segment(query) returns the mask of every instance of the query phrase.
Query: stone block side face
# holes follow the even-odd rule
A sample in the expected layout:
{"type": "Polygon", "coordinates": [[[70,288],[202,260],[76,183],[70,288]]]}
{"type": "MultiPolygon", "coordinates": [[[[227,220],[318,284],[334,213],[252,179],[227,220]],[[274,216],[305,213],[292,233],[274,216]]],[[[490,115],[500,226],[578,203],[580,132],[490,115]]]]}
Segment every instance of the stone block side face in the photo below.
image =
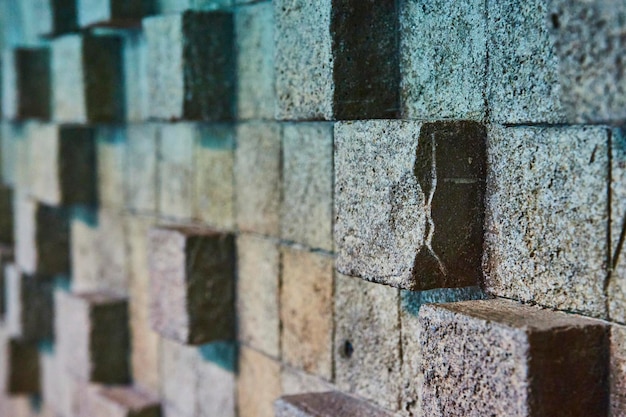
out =
{"type": "Polygon", "coordinates": [[[19,339],[24,342],[35,343],[42,340],[51,340],[53,336],[53,319],[54,315],[53,300],[53,284],[43,277],[35,275],[28,275],[20,273],[18,269],[13,265],[7,268],[6,282],[7,296],[7,304],[6,327],[9,336],[19,339]]]}
{"type": "Polygon", "coordinates": [[[365,417],[390,417],[394,415],[384,410],[376,407],[363,400],[357,399],[335,391],[318,393],[308,393],[284,396],[275,402],[276,417],[303,417],[326,416],[365,417]]]}
{"type": "Polygon", "coordinates": [[[121,387],[92,387],[86,391],[86,407],[81,411],[91,416],[98,417],[160,417],[160,406],[157,400],[151,395],[131,387],[121,387]]]}
{"type": "Polygon", "coordinates": [[[305,124],[287,124],[283,125],[282,152],[283,179],[282,196],[281,237],[286,240],[329,251],[333,250],[332,227],[333,187],[333,127],[331,123],[309,123],[305,124]]]}
{"type": "Polygon", "coordinates": [[[282,279],[280,304],[281,314],[281,347],[282,359],[287,364],[302,369],[308,373],[319,376],[330,381],[333,376],[333,300],[334,286],[333,257],[296,248],[284,246],[281,249],[282,279]]]}
{"type": "Polygon", "coordinates": [[[527,127],[493,127],[489,129],[488,146],[488,163],[489,169],[487,181],[484,266],[486,290],[493,294],[599,317],[607,316],[603,287],[606,277],[608,206],[606,184],[608,168],[608,134],[606,129],[598,127],[541,128],[527,127]]]}
{"type": "Polygon", "coordinates": [[[397,410],[400,399],[400,349],[399,290],[387,286],[371,283],[355,278],[337,274],[335,280],[335,319],[334,344],[335,383],[341,391],[355,394],[373,401],[380,406],[390,410],[397,410]]]}
{"type": "Polygon", "coordinates": [[[46,120],[50,118],[51,108],[51,101],[50,50],[46,48],[32,48],[17,48],[5,53],[3,57],[3,103],[2,107],[4,117],[10,119],[17,119],[34,118],[46,120]]]}
{"type": "Polygon", "coordinates": [[[147,125],[133,125],[126,127],[128,141],[125,166],[126,170],[124,184],[126,206],[132,211],[138,213],[156,213],[158,209],[158,192],[157,188],[158,172],[158,150],[160,134],[157,125],[151,124],[147,125]]]}
{"type": "Polygon", "coordinates": [[[35,394],[40,393],[40,362],[36,344],[33,344],[16,339],[6,339],[6,357],[1,359],[5,361],[3,365],[7,367],[6,381],[1,382],[5,385],[6,392],[10,394],[35,394]]]}
{"type": "Polygon", "coordinates": [[[610,178],[611,207],[610,242],[610,262],[611,274],[608,289],[608,303],[610,319],[626,324],[626,251],[625,247],[626,233],[626,132],[622,129],[615,129],[611,132],[610,145],[611,143],[610,156],[611,167],[610,178]]]}
{"type": "Polygon", "coordinates": [[[13,197],[14,193],[12,188],[0,184],[0,244],[12,245],[14,241],[13,231],[14,231],[13,197]]]}
{"type": "Polygon", "coordinates": [[[52,43],[51,67],[52,93],[52,107],[53,120],[61,122],[83,122],[87,120],[87,101],[84,81],[85,76],[82,58],[82,38],[78,35],[67,35],[56,39],[52,43]]]}
{"type": "Polygon", "coordinates": [[[127,160],[126,156],[129,152],[129,141],[125,133],[124,129],[118,126],[101,126],[96,129],[97,174],[98,204],[105,208],[120,211],[126,206],[126,196],[124,192],[124,175],[126,168],[127,160]]]}
{"type": "Polygon", "coordinates": [[[400,89],[403,116],[412,119],[462,119],[481,120],[485,114],[485,74],[487,62],[486,45],[486,9],[484,0],[477,0],[451,5],[443,1],[405,0],[400,5],[400,71],[402,79],[400,89]]]}
{"type": "Polygon", "coordinates": [[[250,348],[240,347],[237,386],[238,407],[239,417],[274,417],[273,403],[281,395],[280,372],[280,364],[274,360],[250,348]]]}
{"type": "Polygon", "coordinates": [[[610,363],[610,417],[616,417],[623,415],[626,411],[626,327],[614,325],[611,328],[611,335],[610,354],[611,356],[610,363]]]}
{"type": "Polygon", "coordinates": [[[159,211],[162,216],[182,220],[191,220],[194,197],[194,149],[198,136],[198,130],[196,125],[187,123],[164,125],[160,127],[158,176],[159,192],[159,211]]]}

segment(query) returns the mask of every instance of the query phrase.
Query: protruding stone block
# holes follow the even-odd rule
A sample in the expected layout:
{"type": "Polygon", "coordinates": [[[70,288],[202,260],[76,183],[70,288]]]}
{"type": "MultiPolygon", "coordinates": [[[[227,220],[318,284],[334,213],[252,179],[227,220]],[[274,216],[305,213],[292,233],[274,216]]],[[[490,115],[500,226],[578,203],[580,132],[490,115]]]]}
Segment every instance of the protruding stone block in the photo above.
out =
{"type": "Polygon", "coordinates": [[[144,20],[144,28],[146,35],[148,50],[148,59],[149,117],[168,120],[175,119],[198,120],[228,120],[233,119],[235,90],[234,76],[235,70],[234,31],[233,15],[228,12],[196,12],[188,11],[181,14],[152,17],[144,20]]]}
{"type": "Polygon", "coordinates": [[[46,120],[50,118],[51,108],[50,61],[50,52],[48,48],[40,47],[33,47],[29,48],[16,48],[5,53],[3,57],[2,80],[2,112],[5,119],[21,119],[34,118],[46,120]]]}
{"type": "Polygon", "coordinates": [[[280,367],[280,363],[250,348],[242,347],[240,349],[237,384],[237,396],[239,417],[274,417],[273,403],[281,394],[280,367]]]}
{"type": "Polygon", "coordinates": [[[160,129],[160,155],[157,175],[158,179],[159,211],[162,216],[179,220],[191,220],[193,214],[194,194],[195,190],[194,181],[194,150],[199,134],[197,125],[189,123],[163,125],[160,129]]]}
{"type": "Polygon", "coordinates": [[[424,378],[422,408],[423,415],[434,416],[462,415],[473,416],[497,415],[571,416],[606,415],[608,402],[608,327],[601,322],[524,305],[508,300],[495,299],[422,306],[420,313],[420,335],[424,378]]]}
{"type": "Polygon", "coordinates": [[[275,59],[277,106],[276,115],[278,119],[295,120],[377,118],[392,117],[398,113],[398,90],[399,82],[397,28],[398,10],[395,2],[385,2],[350,0],[326,0],[316,3],[281,0],[274,2],[276,54],[275,59]]]}
{"type": "Polygon", "coordinates": [[[230,235],[196,227],[165,227],[152,229],[149,234],[149,262],[151,278],[150,297],[150,316],[152,328],[164,336],[188,344],[200,344],[220,340],[233,340],[235,328],[234,307],[234,275],[235,257],[234,238],[230,235]]]}
{"type": "Polygon", "coordinates": [[[411,290],[476,285],[481,276],[483,207],[486,167],[486,130],[481,124],[467,121],[425,123],[398,121],[363,121],[339,123],[335,126],[335,246],[338,253],[337,268],[340,273],[411,290]]]}
{"type": "Polygon", "coordinates": [[[125,167],[126,171],[124,185],[126,205],[131,211],[139,213],[156,213],[158,205],[158,192],[157,188],[158,178],[158,126],[153,124],[130,125],[126,128],[127,136],[127,147],[125,167]]]}
{"type": "Polygon", "coordinates": [[[123,27],[140,25],[142,18],[156,11],[156,0],[77,0],[78,20],[79,26],[83,27],[96,26],[106,26],[123,27]]]}
{"type": "Polygon", "coordinates": [[[97,382],[107,384],[119,384],[128,382],[129,376],[128,356],[129,352],[128,323],[128,307],[125,299],[102,292],[96,293],[72,294],[59,289],[55,293],[55,327],[56,347],[60,356],[61,366],[75,378],[84,382],[97,382]]]}
{"type": "Polygon", "coordinates": [[[608,163],[608,129],[600,127],[503,127],[491,126],[489,133],[488,171],[486,200],[484,280],[486,290],[495,295],[600,317],[607,317],[604,287],[606,276],[608,209],[607,183],[608,163]]]}
{"type": "Polygon", "coordinates": [[[378,408],[371,404],[363,400],[352,397],[337,391],[319,393],[310,393],[286,396],[282,397],[275,402],[275,417],[328,417],[332,416],[353,417],[392,417],[393,414],[383,409],[378,408]]]}
{"type": "Polygon", "coordinates": [[[128,386],[95,386],[87,391],[87,398],[84,406],[81,411],[85,416],[98,417],[161,417],[160,403],[155,396],[147,392],[128,386]]]}
{"type": "Polygon", "coordinates": [[[68,35],[55,39],[52,43],[52,79],[53,119],[58,122],[78,123],[95,122],[108,122],[122,120],[124,116],[124,104],[122,60],[122,42],[121,37],[114,35],[68,35]]]}
{"type": "MultiPolygon", "coordinates": [[[[125,206],[127,196],[124,192],[124,177],[127,161],[126,155],[131,153],[130,148],[129,138],[127,138],[125,129],[121,126],[105,125],[101,125],[97,127],[96,133],[98,192],[98,205],[105,208],[118,211],[122,211],[125,206]]],[[[144,158],[149,159],[151,155],[145,155],[144,158]]]]}

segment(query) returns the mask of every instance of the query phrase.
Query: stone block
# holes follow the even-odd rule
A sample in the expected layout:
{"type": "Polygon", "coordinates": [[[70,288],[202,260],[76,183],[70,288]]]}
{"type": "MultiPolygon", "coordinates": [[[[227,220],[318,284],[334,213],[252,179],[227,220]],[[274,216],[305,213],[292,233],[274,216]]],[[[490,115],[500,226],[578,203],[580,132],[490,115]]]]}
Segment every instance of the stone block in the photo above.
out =
{"type": "Polygon", "coordinates": [[[93,129],[79,126],[68,126],[48,124],[37,125],[36,132],[32,135],[30,148],[32,165],[32,194],[38,201],[51,206],[67,206],[76,204],[89,205],[95,205],[97,201],[96,143],[93,129]]]}
{"type": "Polygon", "coordinates": [[[14,263],[13,249],[11,247],[0,245],[0,319],[6,320],[7,306],[7,276],[12,273],[13,268],[15,268],[14,263]]]}
{"type": "Polygon", "coordinates": [[[14,137],[12,153],[14,160],[11,164],[13,171],[13,182],[14,192],[18,191],[23,194],[31,193],[33,180],[33,174],[30,168],[32,164],[32,156],[31,145],[40,125],[39,121],[27,121],[21,126],[14,130],[14,137]]]}
{"type": "Polygon", "coordinates": [[[1,161],[0,166],[2,173],[2,185],[13,187],[17,185],[17,174],[20,164],[18,160],[20,143],[25,140],[25,133],[26,129],[25,124],[21,123],[4,121],[0,123],[0,130],[1,150],[0,155],[1,161]]]}
{"type": "Polygon", "coordinates": [[[96,35],[92,34],[78,35],[74,34],[60,37],[51,42],[52,56],[51,70],[53,119],[58,122],[73,123],[98,122],[108,122],[122,120],[124,116],[124,103],[122,59],[122,38],[117,35],[96,35]]]}
{"type": "Polygon", "coordinates": [[[273,6],[271,2],[263,2],[239,8],[235,16],[236,47],[237,51],[237,117],[241,120],[257,119],[269,120],[273,119],[275,110],[274,69],[274,25],[273,6]]]}
{"type": "MultiPolygon", "coordinates": [[[[108,126],[98,126],[96,133],[96,140],[98,187],[98,205],[110,209],[120,211],[125,207],[127,195],[124,192],[124,175],[126,168],[127,160],[126,155],[130,153],[131,146],[123,128],[119,126],[106,125],[108,126]]],[[[149,159],[149,155],[145,155],[144,158],[149,159]]]]}
{"type": "Polygon", "coordinates": [[[280,255],[277,242],[273,240],[246,233],[242,233],[237,236],[237,266],[238,270],[236,288],[236,304],[238,324],[238,340],[245,345],[253,348],[275,358],[280,357],[280,315],[279,311],[280,255]]]}
{"type": "Polygon", "coordinates": [[[486,3],[480,0],[458,3],[442,1],[408,0],[401,3],[399,28],[400,38],[400,69],[401,77],[400,92],[403,117],[414,119],[461,119],[482,120],[485,114],[485,69],[487,64],[486,43],[486,3]]]}
{"type": "Polygon", "coordinates": [[[283,365],[281,369],[281,375],[282,395],[291,395],[318,392],[325,392],[332,391],[334,388],[332,384],[322,378],[309,374],[298,369],[283,365]]]}
{"type": "Polygon", "coordinates": [[[609,265],[610,271],[608,286],[608,305],[610,318],[621,323],[626,323],[626,252],[624,245],[626,238],[626,135],[623,129],[615,129],[611,132],[610,143],[611,151],[610,164],[610,217],[610,245],[609,249],[610,261],[609,265]]]}
{"type": "Polygon", "coordinates": [[[149,233],[149,264],[151,280],[150,291],[150,320],[153,329],[164,336],[186,344],[201,344],[219,340],[231,340],[235,337],[234,296],[235,250],[233,236],[202,228],[190,226],[188,227],[164,227],[152,229],[149,233]]]}
{"type": "Polygon", "coordinates": [[[168,120],[176,119],[218,121],[233,119],[235,90],[234,75],[235,71],[234,26],[232,13],[217,11],[187,11],[181,14],[174,14],[148,18],[143,23],[147,41],[148,71],[149,117],[168,120]]]}
{"type": "Polygon", "coordinates": [[[127,130],[127,147],[125,166],[126,171],[124,181],[125,199],[127,207],[132,211],[138,213],[157,213],[157,200],[158,160],[158,126],[153,124],[143,125],[128,125],[127,130]]]}
{"type": "Polygon", "coordinates": [[[124,27],[140,25],[140,22],[143,17],[155,12],[156,0],[77,0],[77,6],[78,23],[80,27],[99,26],[105,26],[124,27]]]}
{"type": "Polygon", "coordinates": [[[125,103],[125,120],[132,122],[141,122],[147,119],[148,113],[148,104],[147,57],[147,44],[144,31],[139,28],[132,30],[126,30],[123,32],[123,64],[125,103]]]}
{"type": "Polygon", "coordinates": [[[626,327],[622,326],[614,325],[611,328],[610,357],[610,369],[609,374],[610,388],[609,386],[610,396],[609,415],[613,417],[624,415],[626,411],[626,327]]]}
{"type": "Polygon", "coordinates": [[[394,117],[398,112],[398,90],[399,84],[397,26],[398,12],[395,2],[358,1],[354,0],[326,0],[314,4],[302,0],[294,1],[281,0],[274,2],[274,13],[276,21],[275,43],[275,63],[277,106],[276,117],[283,120],[342,119],[394,117]],[[366,32],[371,36],[362,36],[366,32]]]}
{"type": "Polygon", "coordinates": [[[41,397],[46,407],[54,412],[53,416],[73,416],[78,415],[80,402],[80,393],[79,382],[65,370],[59,358],[59,354],[58,350],[50,349],[42,349],[40,353],[41,379],[41,397]]]}
{"type": "Polygon", "coordinates": [[[274,417],[273,402],[281,396],[280,363],[250,348],[240,347],[237,386],[237,396],[239,417],[274,417]]]}
{"type": "Polygon", "coordinates": [[[12,245],[14,241],[13,233],[14,229],[13,197],[14,193],[12,188],[0,184],[0,245],[12,245]]]}
{"type": "Polygon", "coordinates": [[[10,0],[6,2],[10,21],[12,28],[8,30],[16,30],[15,25],[19,33],[10,36],[12,42],[31,44],[37,42],[39,37],[44,36],[44,37],[76,31],[77,27],[76,4],[76,0],[10,0]]]}
{"type": "Polygon", "coordinates": [[[180,124],[163,125],[160,129],[160,154],[157,174],[159,187],[158,193],[159,199],[159,211],[162,216],[179,220],[190,220],[193,214],[194,192],[194,150],[198,137],[198,129],[196,125],[188,123],[180,124]]]}
{"type": "Polygon", "coordinates": [[[282,238],[316,248],[332,251],[333,247],[332,231],[333,213],[333,126],[329,123],[284,124],[282,143],[283,148],[282,157],[283,181],[282,197],[281,234],[282,238]]]}
{"type": "Polygon", "coordinates": [[[295,247],[283,246],[281,251],[282,277],[280,304],[281,314],[281,350],[283,362],[328,380],[332,380],[333,332],[333,299],[334,285],[333,256],[308,251],[295,247]]]}
{"type": "Polygon", "coordinates": [[[38,203],[27,197],[18,195],[14,200],[15,226],[15,240],[16,262],[20,270],[27,274],[39,274],[45,276],[51,276],[68,272],[70,264],[69,256],[70,248],[69,218],[66,210],[38,203]]]}
{"type": "Polygon", "coordinates": [[[430,416],[459,415],[477,416],[492,415],[522,416],[531,415],[543,416],[552,415],[582,416],[607,414],[608,396],[608,328],[601,322],[520,304],[510,300],[494,299],[423,306],[419,312],[422,359],[422,370],[424,374],[422,414],[430,416]]]}
{"type": "Polygon", "coordinates": [[[177,12],[182,12],[188,10],[211,10],[229,7],[233,2],[233,0],[158,0],[158,10],[160,14],[163,14],[177,12]]]}
{"type": "Polygon", "coordinates": [[[12,338],[9,338],[5,335],[2,342],[4,351],[2,357],[2,361],[1,365],[3,369],[3,379],[0,383],[4,386],[3,394],[15,395],[16,394],[38,394],[40,391],[40,366],[39,357],[36,344],[31,343],[12,338]]]}
{"type": "Polygon", "coordinates": [[[489,131],[485,232],[484,283],[487,291],[496,295],[598,317],[607,317],[606,302],[603,288],[606,277],[608,210],[607,192],[608,154],[608,130],[600,127],[504,127],[492,126],[489,131]]]}
{"type": "Polygon", "coordinates": [[[242,231],[259,233],[265,235],[278,236],[280,231],[281,169],[281,129],[277,123],[244,123],[237,126],[236,136],[237,146],[235,152],[235,189],[237,226],[242,231]]]}
{"type": "Polygon", "coordinates": [[[361,399],[358,399],[336,391],[319,393],[308,393],[296,395],[290,395],[281,397],[275,404],[276,417],[307,417],[330,416],[359,417],[392,417],[393,414],[383,409],[377,407],[361,399]]]}
{"type": "Polygon", "coordinates": [[[195,183],[193,212],[196,219],[203,223],[219,229],[232,230],[235,225],[234,192],[234,130],[232,126],[224,125],[199,126],[200,135],[194,151],[195,183]]]}
{"type": "Polygon", "coordinates": [[[128,322],[128,307],[125,299],[102,292],[95,293],[71,294],[58,289],[55,293],[55,328],[56,346],[63,369],[79,381],[109,384],[122,384],[129,381],[128,355],[129,351],[128,322]]]}
{"type": "Polygon", "coordinates": [[[335,383],[342,392],[352,393],[370,400],[387,409],[397,410],[400,399],[400,368],[401,360],[400,343],[399,290],[388,286],[368,282],[336,273],[334,306],[335,316],[334,343],[335,383]]]}
{"type": "Polygon", "coordinates": [[[87,405],[80,411],[86,416],[95,417],[160,417],[160,406],[159,402],[155,396],[147,392],[128,386],[96,386],[89,390],[85,401],[87,405]]]}
{"type": "Polygon", "coordinates": [[[2,80],[2,112],[5,119],[21,119],[34,118],[46,120],[50,118],[51,108],[50,61],[50,52],[48,48],[42,47],[32,47],[28,48],[16,48],[5,52],[3,57],[2,80]]]}
{"type": "Polygon", "coordinates": [[[483,208],[486,167],[486,132],[482,125],[469,121],[423,123],[389,120],[336,123],[335,128],[335,246],[337,253],[337,270],[343,274],[360,277],[367,280],[412,290],[476,285],[481,276],[483,208]]]}

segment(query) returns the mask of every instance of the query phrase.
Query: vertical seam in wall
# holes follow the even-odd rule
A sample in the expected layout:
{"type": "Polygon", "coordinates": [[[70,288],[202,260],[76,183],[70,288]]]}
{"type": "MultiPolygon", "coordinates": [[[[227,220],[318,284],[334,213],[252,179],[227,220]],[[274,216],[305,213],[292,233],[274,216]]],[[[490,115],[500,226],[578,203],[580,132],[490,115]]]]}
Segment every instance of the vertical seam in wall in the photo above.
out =
{"type": "Polygon", "coordinates": [[[334,383],[336,379],[336,373],[335,350],[337,348],[335,339],[336,329],[336,311],[335,307],[336,287],[337,282],[336,259],[334,240],[335,214],[335,139],[334,130],[336,123],[330,121],[331,151],[331,217],[331,222],[330,226],[331,230],[331,241],[332,267],[331,300],[331,315],[332,319],[331,324],[331,340],[330,344],[331,350],[330,354],[331,364],[331,375],[330,373],[331,382],[334,383]]]}
{"type": "Polygon", "coordinates": [[[402,292],[399,288],[397,291],[397,300],[396,304],[398,319],[397,317],[398,327],[398,341],[399,363],[399,377],[401,382],[397,400],[397,404],[396,408],[402,412],[402,401],[404,389],[404,377],[403,344],[402,321],[401,306],[402,292]]]}
{"type": "Polygon", "coordinates": [[[401,56],[402,58],[401,49],[400,21],[401,15],[401,0],[395,0],[395,25],[396,61],[395,75],[397,81],[397,85],[395,93],[396,95],[395,99],[396,101],[395,117],[401,120],[403,111],[402,100],[402,92],[401,94],[402,85],[401,56]]]}
{"type": "Polygon", "coordinates": [[[156,123],[155,129],[155,133],[156,169],[154,181],[155,191],[155,215],[158,217],[161,211],[161,185],[162,145],[162,125],[156,123]]]}
{"type": "Polygon", "coordinates": [[[605,302],[606,315],[610,319],[610,312],[609,289],[613,273],[613,268],[612,239],[612,192],[611,188],[612,180],[612,130],[607,127],[607,182],[606,186],[607,204],[607,228],[606,232],[607,248],[605,261],[606,263],[606,273],[603,285],[603,294],[605,302]]]}
{"type": "Polygon", "coordinates": [[[284,269],[283,260],[282,227],[282,216],[284,187],[283,164],[284,152],[283,148],[284,130],[284,123],[278,123],[279,149],[279,164],[278,168],[279,172],[279,191],[278,195],[279,203],[278,211],[279,215],[278,224],[278,233],[277,242],[279,271],[278,272],[278,289],[277,293],[278,317],[278,358],[282,365],[282,349],[283,330],[282,309],[283,273],[284,269]]]}

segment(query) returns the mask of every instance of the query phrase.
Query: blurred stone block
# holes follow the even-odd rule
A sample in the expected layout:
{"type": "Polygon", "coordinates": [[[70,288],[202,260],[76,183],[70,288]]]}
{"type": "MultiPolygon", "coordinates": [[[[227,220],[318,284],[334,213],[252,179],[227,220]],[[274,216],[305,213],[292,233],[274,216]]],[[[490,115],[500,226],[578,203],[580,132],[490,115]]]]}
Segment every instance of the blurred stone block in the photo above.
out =
{"type": "Polygon", "coordinates": [[[352,397],[337,391],[329,391],[331,392],[312,393],[284,396],[275,402],[276,417],[314,417],[331,416],[354,417],[392,417],[393,414],[385,410],[378,408],[363,400],[352,397]]]}
{"type": "Polygon", "coordinates": [[[60,356],[58,349],[48,349],[40,350],[41,378],[41,396],[45,407],[53,411],[55,416],[71,416],[78,415],[80,403],[80,397],[81,393],[79,387],[80,383],[71,375],[66,371],[59,358],[60,356]]]}
{"type": "Polygon", "coordinates": [[[157,186],[158,174],[157,170],[158,162],[158,141],[159,133],[157,125],[150,124],[130,125],[126,127],[127,137],[126,155],[124,188],[126,205],[131,211],[139,213],[156,213],[158,201],[157,186]]]}
{"type": "Polygon", "coordinates": [[[509,300],[495,299],[422,306],[419,314],[422,355],[422,366],[424,374],[422,413],[429,416],[464,415],[471,416],[500,415],[565,415],[572,416],[607,415],[608,402],[608,328],[602,322],[523,305],[509,300]]]}
{"type": "MultiPolygon", "coordinates": [[[[97,158],[98,194],[98,205],[108,209],[118,211],[122,211],[126,204],[126,198],[128,197],[124,192],[124,176],[128,161],[127,156],[130,152],[130,138],[127,138],[126,131],[122,126],[105,125],[101,125],[96,128],[97,158]]],[[[144,157],[149,160],[149,154],[144,157]]]]}
{"type": "Polygon", "coordinates": [[[159,401],[154,395],[137,389],[130,386],[96,386],[88,391],[87,406],[81,410],[85,416],[96,417],[160,417],[161,414],[159,401]]]}
{"type": "Polygon", "coordinates": [[[133,30],[126,30],[122,32],[123,36],[123,67],[125,102],[125,120],[132,122],[141,122],[146,120],[148,116],[148,88],[147,71],[148,67],[147,58],[147,44],[145,34],[141,27],[133,30]]]}
{"type": "Polygon", "coordinates": [[[182,12],[188,10],[211,10],[215,9],[226,8],[232,4],[234,0],[158,0],[159,5],[158,10],[159,14],[164,14],[176,12],[182,12]]]}
{"type": "Polygon", "coordinates": [[[150,320],[153,329],[164,336],[186,344],[199,344],[221,340],[231,340],[235,337],[234,296],[235,250],[233,236],[197,227],[164,227],[152,229],[149,234],[149,264],[151,277],[150,296],[150,320]]]}
{"type": "Polygon", "coordinates": [[[8,245],[12,245],[14,241],[13,231],[14,233],[14,221],[13,204],[14,196],[13,189],[4,185],[0,185],[0,244],[8,245]]]}
{"type": "Polygon", "coordinates": [[[8,246],[0,245],[0,319],[6,320],[7,306],[7,276],[12,273],[14,266],[13,248],[8,246]]]}
{"type": "Polygon", "coordinates": [[[193,214],[194,194],[195,190],[194,181],[194,151],[199,135],[198,126],[191,123],[179,123],[160,126],[160,146],[159,161],[157,173],[158,179],[159,212],[163,217],[190,221],[193,214]]]}
{"type": "Polygon", "coordinates": [[[242,347],[240,349],[237,385],[237,396],[239,417],[274,417],[273,403],[281,394],[280,367],[280,363],[250,348],[242,347]]]}
{"type": "Polygon", "coordinates": [[[156,0],[77,0],[78,20],[79,26],[84,27],[95,26],[105,26],[124,27],[140,25],[140,22],[143,17],[155,12],[155,6],[156,0]]]}
{"type": "Polygon", "coordinates": [[[283,365],[281,369],[281,373],[282,395],[291,395],[315,392],[325,392],[333,390],[334,388],[332,384],[319,377],[307,373],[298,369],[283,365]]]}
{"type": "Polygon", "coordinates": [[[0,371],[1,384],[3,389],[2,395],[29,394],[36,394],[40,392],[40,363],[36,344],[22,341],[18,339],[10,338],[3,332],[0,351],[1,356],[0,371]]]}
{"type": "Polygon", "coordinates": [[[2,62],[3,66],[2,71],[2,112],[5,119],[21,119],[34,118],[46,120],[50,118],[51,108],[50,61],[50,50],[45,47],[31,47],[29,48],[15,48],[4,53],[2,62]]]}

